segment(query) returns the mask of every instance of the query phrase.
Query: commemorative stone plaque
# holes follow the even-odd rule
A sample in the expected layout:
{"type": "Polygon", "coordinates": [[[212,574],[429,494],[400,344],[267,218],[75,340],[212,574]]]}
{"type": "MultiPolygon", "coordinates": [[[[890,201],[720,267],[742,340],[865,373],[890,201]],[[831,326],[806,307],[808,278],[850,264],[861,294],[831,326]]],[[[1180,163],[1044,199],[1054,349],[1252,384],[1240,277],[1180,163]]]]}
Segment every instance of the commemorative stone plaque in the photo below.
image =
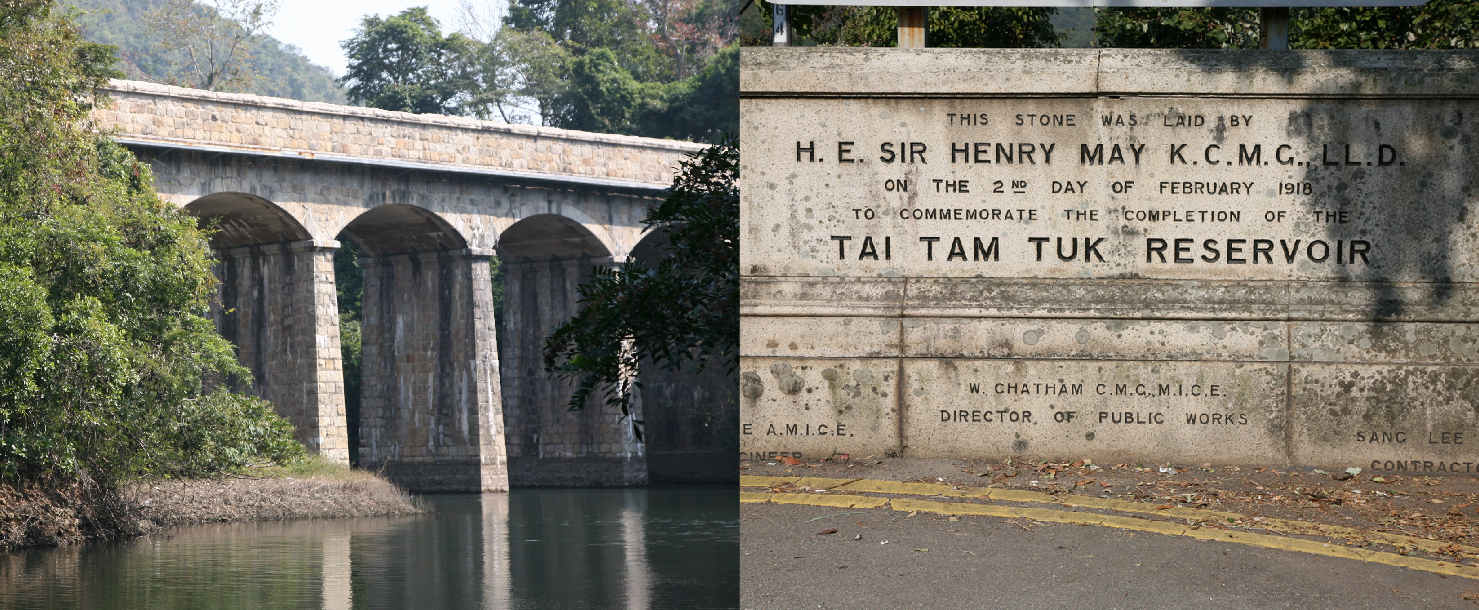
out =
{"type": "Polygon", "coordinates": [[[1100,50],[746,49],[742,57],[741,92],[741,451],[751,459],[783,456],[1030,457],[1294,465],[1424,473],[1479,473],[1479,82],[1479,54],[1466,52],[1230,52],[1100,50]]]}

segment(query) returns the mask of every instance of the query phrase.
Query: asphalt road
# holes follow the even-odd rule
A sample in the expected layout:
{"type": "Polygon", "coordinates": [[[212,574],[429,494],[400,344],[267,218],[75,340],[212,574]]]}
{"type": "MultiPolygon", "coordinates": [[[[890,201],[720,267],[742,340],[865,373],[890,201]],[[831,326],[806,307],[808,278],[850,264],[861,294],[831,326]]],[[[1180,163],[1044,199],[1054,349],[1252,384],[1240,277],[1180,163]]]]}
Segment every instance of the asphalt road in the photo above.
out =
{"type": "Polygon", "coordinates": [[[886,509],[856,509],[770,504],[741,505],[741,607],[746,610],[792,609],[1001,608],[1185,609],[1324,608],[1347,610],[1406,608],[1474,608],[1475,602],[1462,599],[1467,594],[1479,596],[1479,581],[1358,561],[1155,534],[1088,526],[1017,523],[996,518],[905,513],[886,509]]]}

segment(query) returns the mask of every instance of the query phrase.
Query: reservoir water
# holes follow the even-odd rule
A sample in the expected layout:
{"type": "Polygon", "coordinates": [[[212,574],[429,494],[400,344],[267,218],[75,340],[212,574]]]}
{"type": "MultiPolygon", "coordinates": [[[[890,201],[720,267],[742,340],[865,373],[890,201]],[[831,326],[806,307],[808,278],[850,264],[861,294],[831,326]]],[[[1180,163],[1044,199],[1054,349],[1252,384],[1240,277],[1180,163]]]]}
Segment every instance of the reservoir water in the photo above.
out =
{"type": "Polygon", "coordinates": [[[625,489],[517,489],[507,494],[424,496],[434,512],[414,517],[215,524],[174,528],[165,535],[118,542],[0,554],[0,609],[186,609],[495,609],[536,610],[632,609],[637,610],[738,608],[738,495],[735,487],[686,486],[625,489]]]}

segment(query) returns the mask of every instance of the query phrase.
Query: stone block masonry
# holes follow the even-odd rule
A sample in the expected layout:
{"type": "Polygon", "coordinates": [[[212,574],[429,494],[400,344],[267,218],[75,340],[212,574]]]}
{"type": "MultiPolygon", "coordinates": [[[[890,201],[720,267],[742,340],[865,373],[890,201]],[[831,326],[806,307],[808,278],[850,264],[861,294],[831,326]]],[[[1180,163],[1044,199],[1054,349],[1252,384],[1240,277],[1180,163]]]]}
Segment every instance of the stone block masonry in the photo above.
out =
{"type": "Polygon", "coordinates": [[[502,353],[505,361],[519,363],[504,370],[506,391],[510,476],[515,481],[535,480],[557,485],[640,484],[648,483],[645,447],[637,441],[619,409],[606,404],[599,391],[588,402],[578,418],[573,418],[567,404],[574,387],[572,382],[555,380],[542,369],[543,337],[577,311],[579,284],[587,279],[595,266],[613,264],[609,257],[504,262],[503,269],[505,280],[504,325],[506,344],[502,353]]]}
{"type": "Polygon", "coordinates": [[[438,115],[421,115],[366,108],[237,94],[218,93],[132,81],[113,81],[108,90],[115,104],[96,113],[99,122],[116,129],[120,138],[261,151],[313,159],[320,155],[336,159],[347,158],[423,164],[444,168],[498,169],[533,174],[667,185],[682,157],[702,145],[628,136],[588,133],[438,115]]]}
{"type": "Polygon", "coordinates": [[[388,478],[421,491],[507,490],[509,485],[502,427],[503,419],[489,265],[491,253],[470,250],[403,254],[363,259],[365,297],[362,378],[375,381],[362,386],[360,462],[368,470],[382,470],[388,478]]]}
{"type": "MultiPolygon", "coordinates": [[[[213,316],[254,378],[237,386],[270,400],[310,449],[342,462],[355,450],[365,463],[415,491],[499,491],[514,485],[630,485],[648,481],[645,449],[616,413],[603,405],[572,413],[564,410],[569,387],[544,373],[539,359],[545,333],[576,310],[578,281],[594,266],[621,261],[649,239],[641,218],[667,187],[684,155],[703,149],[700,144],[513,125],[116,81],[107,90],[115,103],[95,111],[94,118],[152,168],[159,195],[218,230],[211,239],[219,254],[222,303],[213,316]],[[361,427],[358,447],[348,446],[332,253],[342,240],[352,241],[366,254],[361,427]],[[494,320],[489,259],[494,253],[509,265],[507,320],[494,320]],[[495,330],[513,338],[500,346],[495,330]]],[[[712,434],[682,448],[705,455],[719,450],[712,434]]],[[[673,379],[671,393],[698,396],[680,386],[705,381],[673,379]]],[[[734,415],[732,402],[713,408],[734,415]]]]}
{"type": "Polygon", "coordinates": [[[747,49],[742,59],[741,454],[753,457],[841,453],[941,457],[1025,456],[1146,462],[1271,464],[1426,473],[1479,473],[1479,194],[1479,131],[1467,118],[1479,111],[1479,52],[1247,52],[1048,50],[747,49]]]}
{"type": "Polygon", "coordinates": [[[294,425],[297,439],[314,452],[341,463],[349,463],[337,307],[332,258],[337,242],[300,241],[230,248],[219,251],[220,263],[215,270],[221,283],[220,302],[211,312],[223,337],[238,347],[238,359],[252,372],[253,380],[234,380],[237,389],[264,398],[294,425]]]}

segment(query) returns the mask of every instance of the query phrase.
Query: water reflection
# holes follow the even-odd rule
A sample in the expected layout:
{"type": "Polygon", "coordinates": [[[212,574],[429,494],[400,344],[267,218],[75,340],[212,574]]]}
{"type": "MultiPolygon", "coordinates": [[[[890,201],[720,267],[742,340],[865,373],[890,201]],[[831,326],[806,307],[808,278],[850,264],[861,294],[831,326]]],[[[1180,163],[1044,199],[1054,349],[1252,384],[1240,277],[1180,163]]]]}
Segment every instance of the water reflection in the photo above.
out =
{"type": "Polygon", "coordinates": [[[435,514],[410,518],[307,521],[200,526],[176,529],[172,537],[0,555],[0,608],[35,609],[72,608],[162,609],[184,608],[463,609],[597,609],[736,608],[738,603],[738,501],[733,487],[605,490],[516,490],[509,494],[430,496],[435,514]]]}

